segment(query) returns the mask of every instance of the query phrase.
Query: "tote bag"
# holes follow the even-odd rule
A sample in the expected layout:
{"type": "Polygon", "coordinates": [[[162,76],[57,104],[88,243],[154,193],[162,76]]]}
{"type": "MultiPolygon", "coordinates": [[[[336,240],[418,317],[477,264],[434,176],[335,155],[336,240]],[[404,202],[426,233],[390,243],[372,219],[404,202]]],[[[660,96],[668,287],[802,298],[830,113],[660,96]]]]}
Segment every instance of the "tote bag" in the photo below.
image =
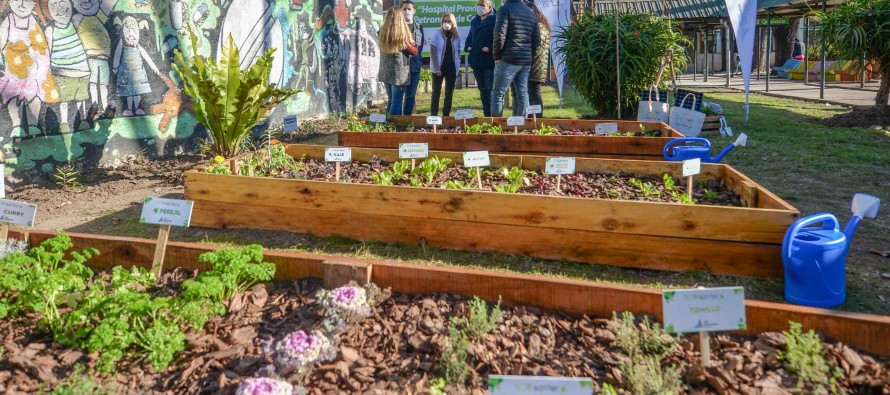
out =
{"type": "Polygon", "coordinates": [[[689,92],[680,104],[680,106],[671,109],[669,120],[669,125],[681,133],[688,137],[695,137],[699,136],[706,116],[703,112],[696,111],[691,109],[684,108],[684,104],[689,97],[692,97],[692,108],[695,108],[696,102],[696,96],[689,92]]]}
{"type": "MultiPolygon", "coordinates": [[[[669,122],[669,105],[665,100],[664,102],[660,101],[660,92],[654,86],[648,93],[648,98],[644,97],[643,99],[649,99],[647,100],[640,100],[638,108],[638,121],[653,122],[661,122],[665,123],[669,122]]],[[[666,91],[665,93],[665,99],[666,99],[666,91]]]]}

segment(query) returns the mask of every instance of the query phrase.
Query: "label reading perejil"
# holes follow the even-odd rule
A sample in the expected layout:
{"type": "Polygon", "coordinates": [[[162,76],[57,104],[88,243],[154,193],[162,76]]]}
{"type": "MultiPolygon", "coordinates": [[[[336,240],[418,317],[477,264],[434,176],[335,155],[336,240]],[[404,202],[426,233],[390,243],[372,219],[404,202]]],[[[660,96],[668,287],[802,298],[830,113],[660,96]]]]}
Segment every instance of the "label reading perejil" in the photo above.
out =
{"type": "Polygon", "coordinates": [[[428,116],[426,120],[427,124],[432,125],[442,125],[442,117],[438,116],[428,116]]]}
{"type": "Polygon", "coordinates": [[[29,203],[0,199],[0,222],[5,222],[11,224],[32,227],[35,219],[37,206],[29,203]]]}
{"type": "Polygon", "coordinates": [[[387,122],[387,118],[385,114],[371,114],[369,117],[369,121],[373,123],[385,123],[387,122]]]}
{"type": "Polygon", "coordinates": [[[145,197],[142,211],[140,219],[140,223],[146,223],[187,227],[189,226],[193,205],[193,201],[152,197],[145,197]]]}
{"type": "Polygon", "coordinates": [[[698,158],[687,160],[682,162],[683,177],[687,177],[696,175],[700,174],[701,168],[701,160],[702,159],[698,158]]]}
{"type": "Polygon", "coordinates": [[[522,116],[512,116],[508,118],[507,119],[507,125],[510,126],[524,126],[526,118],[522,116]]]}
{"type": "Polygon", "coordinates": [[[325,160],[328,162],[351,162],[351,148],[325,148],[325,160]]]}
{"type": "Polygon", "coordinates": [[[428,143],[399,143],[399,157],[402,159],[413,159],[424,158],[428,157],[428,143]]]}
{"type": "Polygon", "coordinates": [[[474,110],[472,109],[463,109],[455,111],[455,116],[454,116],[456,120],[463,120],[470,119],[475,117],[474,110]]]}
{"type": "Polygon", "coordinates": [[[556,157],[554,158],[546,158],[546,164],[545,168],[547,174],[554,175],[575,174],[575,157],[556,157]]]}
{"type": "Polygon", "coordinates": [[[526,114],[534,114],[541,113],[542,111],[542,106],[540,105],[530,105],[526,110],[526,114]]]}
{"type": "Polygon", "coordinates": [[[488,151],[472,151],[468,152],[463,152],[463,162],[465,167],[481,167],[490,166],[490,159],[488,151]]]}
{"type": "Polygon", "coordinates": [[[595,134],[608,135],[614,134],[618,132],[618,123],[600,123],[595,125],[595,134]]]}

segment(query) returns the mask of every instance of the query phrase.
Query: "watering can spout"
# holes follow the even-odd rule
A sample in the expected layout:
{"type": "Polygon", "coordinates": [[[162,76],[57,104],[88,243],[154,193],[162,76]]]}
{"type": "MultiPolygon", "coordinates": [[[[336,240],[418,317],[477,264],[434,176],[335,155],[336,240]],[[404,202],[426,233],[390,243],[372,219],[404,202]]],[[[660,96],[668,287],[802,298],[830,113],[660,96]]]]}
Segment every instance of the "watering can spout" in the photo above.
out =
{"type": "Polygon", "coordinates": [[[739,146],[746,146],[747,142],[747,135],[743,132],[737,139],[736,141],[725,148],[715,157],[710,160],[714,163],[719,163],[728,153],[734,149],[739,146]]]}
{"type": "Polygon", "coordinates": [[[871,195],[860,193],[856,193],[853,198],[852,205],[853,216],[852,217],[845,227],[843,232],[845,235],[848,243],[850,243],[855,232],[862,219],[865,217],[872,218],[876,217],[880,202],[880,199],[871,195]]]}

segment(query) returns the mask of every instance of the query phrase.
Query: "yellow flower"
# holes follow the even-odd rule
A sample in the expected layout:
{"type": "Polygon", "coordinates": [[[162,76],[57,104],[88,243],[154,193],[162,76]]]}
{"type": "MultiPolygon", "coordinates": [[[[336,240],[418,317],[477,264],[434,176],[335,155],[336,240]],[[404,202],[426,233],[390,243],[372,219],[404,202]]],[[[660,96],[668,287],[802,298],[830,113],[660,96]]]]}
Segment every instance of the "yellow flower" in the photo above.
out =
{"type": "Polygon", "coordinates": [[[352,118],[352,120],[358,120],[359,118],[357,116],[353,115],[352,118]]]}
{"type": "Polygon", "coordinates": [[[225,159],[223,156],[218,155],[214,157],[214,163],[218,164],[222,163],[225,159]]]}

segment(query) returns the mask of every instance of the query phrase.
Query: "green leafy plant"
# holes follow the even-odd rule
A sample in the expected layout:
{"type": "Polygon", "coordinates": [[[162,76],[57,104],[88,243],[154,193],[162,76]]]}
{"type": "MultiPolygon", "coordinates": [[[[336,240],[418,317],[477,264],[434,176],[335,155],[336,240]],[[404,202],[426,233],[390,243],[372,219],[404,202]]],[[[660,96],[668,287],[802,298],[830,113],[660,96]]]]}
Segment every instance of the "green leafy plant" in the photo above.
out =
{"type": "Polygon", "coordinates": [[[537,135],[554,135],[558,134],[559,130],[553,126],[547,125],[542,122],[541,126],[537,129],[536,134],[537,135]]]}
{"type": "Polygon", "coordinates": [[[628,390],[632,393],[639,394],[678,394],[683,392],[682,376],[682,370],[680,366],[662,367],[662,361],[669,355],[678,349],[678,340],[667,332],[657,323],[651,323],[646,316],[638,326],[633,313],[625,312],[619,317],[617,313],[613,313],[613,318],[610,325],[615,334],[617,344],[629,358],[629,365],[621,365],[621,370],[626,374],[628,390]]]}
{"type": "Polygon", "coordinates": [[[645,197],[659,196],[660,194],[657,188],[653,184],[648,182],[644,182],[635,178],[631,178],[629,181],[632,185],[640,189],[644,196],[645,197]]]}
{"type": "Polygon", "coordinates": [[[430,395],[447,395],[444,389],[446,384],[446,379],[440,377],[430,380],[430,385],[429,389],[430,395]]]}
{"type": "Polygon", "coordinates": [[[501,126],[493,125],[486,123],[476,123],[478,124],[468,125],[467,130],[467,134],[503,134],[503,130],[501,126]]]}
{"type": "Polygon", "coordinates": [[[676,184],[672,176],[668,173],[664,173],[662,177],[665,189],[671,191],[676,189],[676,184]]]}
{"type": "Polygon", "coordinates": [[[275,270],[275,264],[263,262],[263,250],[261,245],[251,245],[241,248],[225,248],[203,254],[199,257],[199,261],[212,264],[213,270],[202,272],[195,280],[187,280],[183,282],[183,297],[193,300],[205,298],[217,302],[221,302],[229,299],[235,294],[245,291],[258,282],[271,280],[275,270]]]}
{"type": "Polygon", "coordinates": [[[474,186],[469,182],[457,180],[458,181],[453,180],[449,180],[441,187],[444,189],[455,189],[457,190],[471,188],[474,186]]]}
{"type": "Polygon", "coordinates": [[[225,158],[217,154],[212,160],[203,170],[205,173],[231,175],[231,170],[229,166],[225,161],[225,158]]]}
{"type": "Polygon", "coordinates": [[[393,185],[393,170],[385,170],[380,172],[372,174],[371,175],[372,180],[378,185],[393,185]]]}
{"type": "Polygon", "coordinates": [[[712,200],[716,200],[718,196],[718,193],[715,191],[705,188],[704,190],[705,196],[706,194],[707,199],[712,200]]]}
{"type": "Polygon", "coordinates": [[[801,323],[790,321],[790,330],[782,332],[786,340],[786,349],[778,353],[778,358],[784,362],[784,367],[798,377],[798,388],[803,389],[804,387],[821,392],[830,389],[832,393],[836,393],[836,382],[842,372],[836,370],[831,376],[831,369],[825,358],[820,338],[813,330],[803,332],[801,323]]]}
{"type": "Polygon", "coordinates": [[[432,157],[426,159],[418,165],[415,169],[410,172],[413,174],[417,174],[422,175],[424,182],[428,185],[433,183],[437,174],[445,170],[451,162],[451,159],[445,158],[432,157]]]}
{"type": "MultiPolygon", "coordinates": [[[[680,33],[676,21],[650,13],[632,14],[606,12],[602,13],[580,13],[571,24],[556,37],[563,44],[559,50],[565,56],[567,67],[579,94],[603,117],[616,115],[618,107],[616,91],[620,89],[622,119],[630,117],[636,109],[643,90],[647,90],[655,83],[662,60],[666,53],[672,58],[675,70],[685,70],[687,62],[684,49],[691,44],[680,33]],[[621,84],[616,87],[616,32],[620,45],[621,60],[620,65],[621,84]],[[616,31],[616,17],[619,23],[616,31]]],[[[668,74],[663,80],[670,79],[668,74]]]]}
{"type": "Polygon", "coordinates": [[[488,310],[488,305],[486,301],[478,297],[473,297],[469,303],[469,316],[464,323],[467,329],[468,334],[471,339],[480,339],[486,335],[493,332],[496,325],[503,319],[503,313],[500,307],[502,299],[499,297],[497,304],[492,307],[491,311],[488,310]]]}
{"type": "MultiPolygon", "coordinates": [[[[268,50],[260,56],[249,67],[242,69],[240,53],[231,36],[222,43],[221,54],[216,61],[194,53],[185,58],[179,49],[174,50],[175,61],[173,67],[182,79],[184,92],[192,99],[194,113],[197,120],[206,127],[213,140],[215,154],[230,157],[237,155],[253,127],[268,116],[269,112],[278,105],[295,94],[297,90],[279,89],[273,84],[268,83],[270,73],[272,69],[274,48],[268,50]]],[[[190,31],[191,48],[198,48],[200,44],[195,33],[190,31]]]]}
{"type": "Polygon", "coordinates": [[[499,192],[512,193],[517,193],[524,184],[529,184],[529,181],[526,176],[529,172],[515,166],[508,169],[505,166],[497,171],[506,178],[508,182],[508,184],[494,186],[495,190],[499,192]]]}
{"type": "Polygon", "coordinates": [[[469,355],[468,348],[470,341],[467,334],[463,329],[459,327],[459,321],[453,317],[449,327],[449,338],[442,355],[440,362],[442,366],[445,381],[449,383],[461,384],[465,382],[471,373],[471,369],[468,363],[469,355]]]}
{"type": "Polygon", "coordinates": [[[56,184],[63,188],[65,191],[72,192],[79,190],[82,186],[80,181],[81,173],[76,163],[68,163],[68,164],[57,166],[55,172],[52,177],[56,180],[56,184]]]}
{"type": "Polygon", "coordinates": [[[82,395],[86,394],[97,395],[113,395],[122,393],[120,386],[114,381],[109,380],[108,382],[98,381],[90,374],[86,370],[83,364],[77,364],[64,383],[58,385],[51,391],[47,393],[41,390],[38,394],[51,395],[82,395]]]}

